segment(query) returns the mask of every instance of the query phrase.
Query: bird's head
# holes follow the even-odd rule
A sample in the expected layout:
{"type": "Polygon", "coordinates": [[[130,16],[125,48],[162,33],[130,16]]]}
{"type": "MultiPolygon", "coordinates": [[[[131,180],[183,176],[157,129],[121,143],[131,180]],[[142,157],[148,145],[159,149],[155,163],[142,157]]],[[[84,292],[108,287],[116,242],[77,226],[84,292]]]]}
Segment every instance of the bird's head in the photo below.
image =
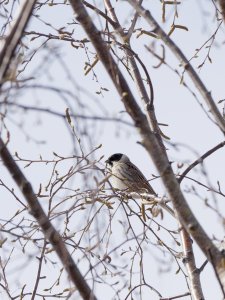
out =
{"type": "Polygon", "coordinates": [[[108,163],[112,168],[114,164],[117,163],[125,163],[130,161],[128,157],[124,154],[121,153],[117,153],[112,155],[105,161],[107,165],[108,163]]]}

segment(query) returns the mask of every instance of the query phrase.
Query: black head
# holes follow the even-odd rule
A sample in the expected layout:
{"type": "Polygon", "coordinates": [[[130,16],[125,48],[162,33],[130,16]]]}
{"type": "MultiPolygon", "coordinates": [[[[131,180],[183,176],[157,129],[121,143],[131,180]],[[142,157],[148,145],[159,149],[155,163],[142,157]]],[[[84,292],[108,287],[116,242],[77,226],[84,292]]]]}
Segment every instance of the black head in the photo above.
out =
{"type": "Polygon", "coordinates": [[[117,162],[120,161],[123,156],[124,155],[120,153],[116,153],[116,154],[111,155],[105,162],[111,166],[113,165],[113,162],[117,162]]]}

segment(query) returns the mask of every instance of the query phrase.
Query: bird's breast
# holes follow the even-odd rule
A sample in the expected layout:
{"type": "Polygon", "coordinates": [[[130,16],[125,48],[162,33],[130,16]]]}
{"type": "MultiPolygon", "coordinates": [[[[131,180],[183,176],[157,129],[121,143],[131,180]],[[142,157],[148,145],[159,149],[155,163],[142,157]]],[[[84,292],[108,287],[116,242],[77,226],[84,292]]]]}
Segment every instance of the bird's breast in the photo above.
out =
{"type": "Polygon", "coordinates": [[[112,171],[112,175],[110,179],[111,183],[113,187],[120,190],[124,190],[128,188],[127,179],[124,173],[123,167],[119,165],[115,165],[117,166],[113,166],[112,171]]]}

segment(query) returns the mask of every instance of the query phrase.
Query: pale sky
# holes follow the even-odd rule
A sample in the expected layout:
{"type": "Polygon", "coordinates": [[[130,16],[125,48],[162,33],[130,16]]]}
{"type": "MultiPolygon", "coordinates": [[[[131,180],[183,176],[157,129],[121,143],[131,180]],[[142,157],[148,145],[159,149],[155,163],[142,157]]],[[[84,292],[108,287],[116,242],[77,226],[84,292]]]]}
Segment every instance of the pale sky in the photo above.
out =
{"type": "MultiPolygon", "coordinates": [[[[44,89],[28,88],[11,96],[10,100],[26,105],[48,108],[63,114],[68,106],[77,114],[97,115],[114,117],[129,121],[119,96],[100,62],[96,66],[94,70],[97,80],[91,72],[84,77],[84,66],[87,59],[84,49],[71,47],[70,42],[53,40],[47,43],[47,49],[43,49],[33,57],[27,68],[22,74],[22,78],[28,78],[27,86],[38,85],[51,86],[70,91],[72,95],[64,94],[64,100],[55,93],[44,89]],[[98,94],[101,86],[108,90],[98,94]],[[86,106],[84,109],[78,102],[86,106]]],[[[224,139],[218,128],[211,122],[193,96],[180,83],[178,76],[166,67],[152,68],[159,62],[143,49],[152,42],[154,38],[142,36],[137,40],[134,33],[132,44],[149,71],[155,92],[155,109],[159,122],[168,124],[168,127],[162,127],[163,132],[170,137],[170,143],[166,142],[169,158],[174,162],[174,171],[177,172],[177,163],[190,163],[224,139]],[[171,144],[177,144],[177,150],[171,144]]],[[[8,118],[4,121],[11,133],[9,147],[13,155],[17,151],[20,156],[27,159],[39,159],[40,154],[45,159],[54,159],[53,152],[65,157],[75,153],[69,131],[62,119],[35,112],[26,112],[12,108],[8,113],[8,118]]],[[[88,124],[93,145],[90,144],[80,119],[75,119],[74,126],[81,143],[87,151],[101,144],[101,148],[96,152],[95,157],[108,156],[114,153],[125,153],[142,171],[148,179],[152,179],[152,174],[158,175],[156,170],[146,151],[137,142],[141,140],[134,127],[107,122],[99,123],[95,126],[90,120],[88,124]]],[[[175,23],[188,27],[188,31],[176,30],[171,36],[189,59],[195,55],[195,51],[215,32],[218,24],[214,19],[214,7],[211,0],[198,1],[186,0],[178,8],[179,17],[175,23]]],[[[177,267],[174,262],[170,272],[165,271],[172,266],[169,263],[170,259],[154,246],[155,240],[149,233],[149,244],[144,246],[145,251],[144,262],[146,279],[150,285],[159,290],[165,298],[188,292],[185,281],[181,274],[176,275],[177,267]]],[[[196,185],[199,196],[190,190],[192,182],[184,179],[182,186],[189,204],[210,237],[223,238],[224,228],[218,216],[203,204],[206,197],[213,206],[217,200],[220,213],[224,214],[224,198],[216,194],[216,199],[207,190],[196,185]]],[[[224,98],[224,74],[225,66],[224,45],[225,37],[223,24],[217,35],[210,53],[212,64],[208,60],[198,72],[216,102],[224,98]]],[[[39,261],[34,257],[38,255],[37,248],[29,243],[25,250],[26,254],[31,256],[30,260],[25,260],[16,242],[8,269],[12,295],[17,295],[26,282],[26,292],[32,291],[39,261]]],[[[44,6],[37,13],[40,17],[33,18],[27,30],[58,35],[52,27],[59,29],[63,27],[70,32],[74,29],[73,39],[83,38],[84,34],[79,26],[67,25],[73,21],[74,16],[69,5],[44,6]],[[52,24],[51,28],[45,22],[52,24]]],[[[205,161],[204,167],[212,187],[218,188],[216,181],[220,182],[221,190],[225,191],[224,172],[224,159],[225,149],[222,148],[205,161]]],[[[37,192],[40,184],[46,185],[52,170],[51,165],[35,163],[23,170],[37,192]]],[[[206,300],[222,298],[211,266],[207,265],[201,277],[206,300]]],[[[0,214],[0,224],[4,224],[4,220],[9,219],[21,208],[4,188],[0,186],[0,192],[2,203],[0,214]]],[[[109,243],[108,252],[121,242],[125,236],[120,221],[126,222],[125,215],[115,210],[119,203],[115,201],[114,209],[116,216],[112,222],[113,234],[109,243]]],[[[88,238],[100,228],[105,229],[109,221],[107,208],[103,208],[96,218],[96,224],[91,227],[82,244],[84,248],[90,246],[88,238]]],[[[55,275],[62,265],[53,266],[49,262],[44,268],[43,275],[49,278],[41,280],[38,290],[40,294],[56,280],[55,275]]],[[[112,263],[122,268],[131,260],[131,253],[120,257],[122,250],[126,251],[130,247],[135,247],[135,243],[126,244],[113,255],[112,263]]],[[[128,25],[131,10],[125,2],[114,1],[121,24],[128,25]]],[[[81,231],[88,216],[82,212],[71,217],[70,234],[81,231]]],[[[144,7],[150,9],[154,17],[161,22],[161,4],[159,0],[142,1],[144,7]]],[[[96,287],[96,294],[99,300],[113,299],[113,288],[99,283],[96,287]]],[[[2,233],[1,240],[7,236],[8,240],[0,250],[1,258],[7,259],[9,252],[14,246],[10,235],[2,233]]],[[[15,188],[21,200],[25,202],[4,167],[2,165],[0,178],[11,187],[15,188]]],[[[30,41],[31,36],[24,39],[24,43],[29,49],[25,53],[29,58],[33,48],[41,44],[41,38],[30,41]]],[[[157,222],[172,230],[177,229],[177,224],[169,215],[164,219],[156,218],[157,222]]],[[[182,71],[176,58],[166,48],[166,61],[175,69],[182,71]]],[[[202,174],[202,168],[198,167],[188,175],[207,184],[207,181],[202,174]]],[[[208,49],[206,48],[199,52],[199,56],[191,61],[196,68],[205,59],[208,49]]],[[[159,195],[165,195],[165,190],[158,178],[150,182],[159,195]]],[[[184,78],[206,110],[209,111],[203,100],[186,74],[184,78]]],[[[75,189],[84,187],[82,174],[68,184],[75,189]]],[[[166,10],[167,22],[164,27],[168,33],[173,17],[173,8],[166,10]]],[[[194,242],[197,266],[201,266],[205,259],[194,242]]],[[[159,299],[155,293],[144,288],[142,299],[159,299]]],[[[68,161],[57,168],[62,175],[67,172],[73,161],[68,161]]],[[[136,234],[141,232],[142,226],[131,217],[136,234]]],[[[53,221],[59,231],[63,227],[63,217],[53,221]]],[[[133,83],[129,77],[129,82],[138,102],[142,105],[133,83]]],[[[84,275],[88,265],[82,260],[78,265],[84,275]]],[[[102,244],[96,251],[96,255],[104,253],[106,244],[102,244]]],[[[158,234],[172,245],[167,234],[161,230],[158,234]]],[[[72,255],[76,263],[83,255],[75,251],[72,255]]],[[[102,1],[89,1],[103,10],[102,1]]],[[[41,198],[40,202],[46,209],[48,202],[47,198],[41,198]]],[[[137,23],[136,28],[143,27],[149,30],[147,23],[137,23]]],[[[93,177],[89,177],[88,187],[95,187],[93,177]]],[[[106,274],[105,281],[116,283],[118,277],[108,279],[106,274]]],[[[8,297],[0,288],[0,298],[4,300],[8,297]]],[[[157,53],[161,52],[161,41],[157,41],[157,53]]],[[[50,254],[49,259],[59,261],[55,254],[50,254]]],[[[67,193],[63,191],[55,200],[56,202],[67,193]]],[[[65,288],[70,286],[64,274],[65,288]]],[[[24,218],[33,219],[29,214],[23,213],[24,218]]],[[[127,295],[127,291],[121,294],[122,300],[127,295]]],[[[154,223],[150,221],[149,225],[156,230],[154,223]]],[[[97,16],[90,12],[94,20],[98,20],[97,16]]],[[[133,299],[141,299],[137,292],[133,299]]],[[[88,50],[93,51],[92,46],[87,44],[88,50]]],[[[138,271],[138,259],[134,265],[138,271]]],[[[133,279],[138,281],[139,275],[135,275],[133,279]]],[[[78,299],[77,293],[70,299],[78,299]]],[[[125,279],[120,278],[120,287],[125,279]]],[[[101,25],[104,30],[105,24],[103,20],[101,25]]],[[[93,213],[90,208],[86,214],[93,213]]],[[[99,260],[93,258],[93,264],[99,260]]],[[[21,168],[27,163],[20,163],[21,168]]],[[[94,54],[89,59],[93,61],[94,54]]],[[[223,106],[219,105],[221,112],[223,106]]],[[[94,212],[98,207],[93,207],[94,212]]]]}

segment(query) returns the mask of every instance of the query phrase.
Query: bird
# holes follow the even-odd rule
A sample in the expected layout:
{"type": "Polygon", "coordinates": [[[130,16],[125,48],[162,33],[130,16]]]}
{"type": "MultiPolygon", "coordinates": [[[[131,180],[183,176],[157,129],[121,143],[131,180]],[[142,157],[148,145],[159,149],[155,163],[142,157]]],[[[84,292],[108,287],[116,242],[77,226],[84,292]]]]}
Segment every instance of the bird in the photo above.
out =
{"type": "MultiPolygon", "coordinates": [[[[115,153],[108,158],[105,162],[110,172],[110,181],[113,188],[119,191],[127,193],[129,196],[129,193],[135,193],[141,196],[146,194],[150,196],[157,197],[156,193],[143,174],[138,168],[138,167],[131,162],[127,155],[120,153],[115,153]]],[[[170,214],[174,216],[174,211],[164,202],[157,202],[161,207],[167,210],[170,214]]]]}
{"type": "Polygon", "coordinates": [[[111,181],[113,188],[122,191],[142,193],[146,192],[156,196],[155,192],[143,174],[130,160],[125,154],[117,153],[112,155],[106,160],[106,164],[108,164],[111,172],[111,181]]]}

